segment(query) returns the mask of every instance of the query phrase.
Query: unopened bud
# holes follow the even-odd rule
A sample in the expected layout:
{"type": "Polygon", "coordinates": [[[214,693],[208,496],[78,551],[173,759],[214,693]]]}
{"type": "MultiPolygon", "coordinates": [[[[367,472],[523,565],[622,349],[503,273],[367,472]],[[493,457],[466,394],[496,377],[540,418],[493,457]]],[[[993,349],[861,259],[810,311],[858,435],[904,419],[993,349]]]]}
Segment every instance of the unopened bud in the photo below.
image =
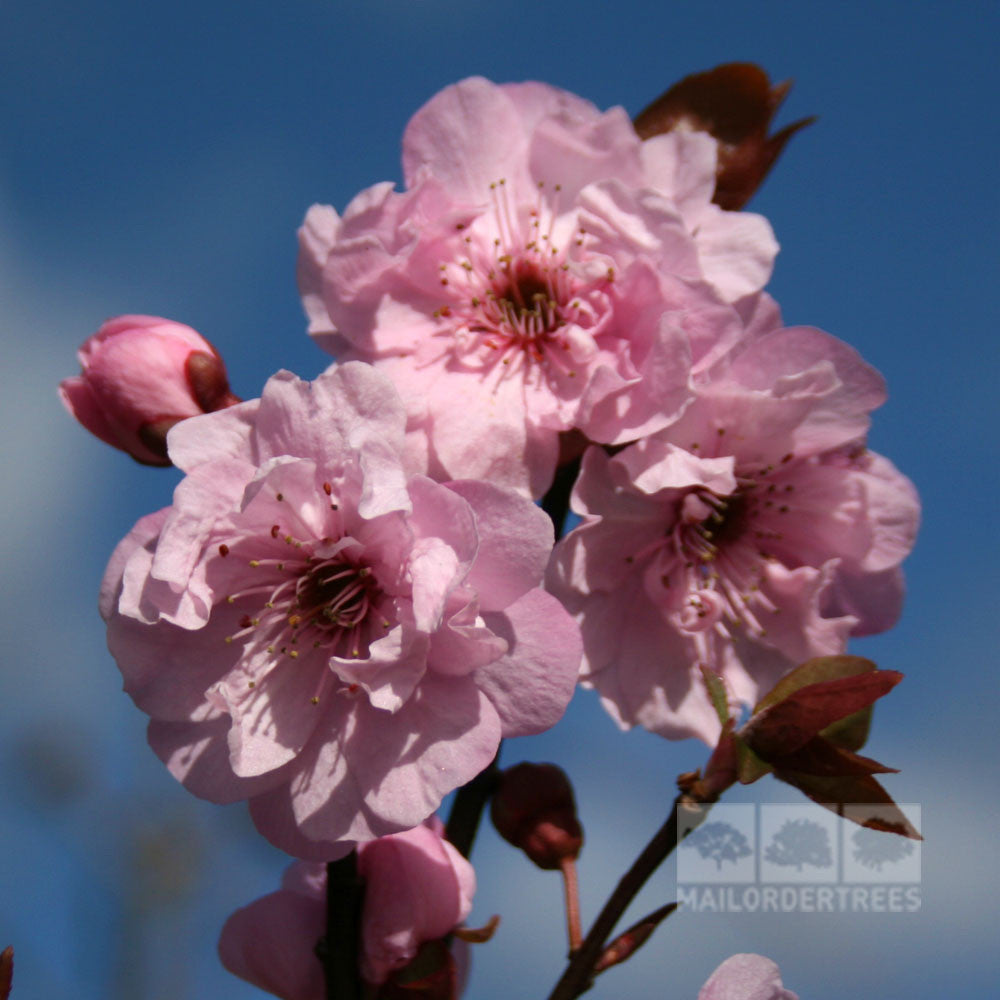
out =
{"type": "Polygon", "coordinates": [[[230,406],[240,401],[230,391],[224,363],[215,348],[192,328],[163,318],[139,315],[125,315],[108,320],[83,344],[78,353],[82,374],[63,380],[58,390],[67,409],[84,427],[106,443],[125,451],[142,464],[170,466],[166,448],[166,432],[180,420],[230,406]]]}
{"type": "Polygon", "coordinates": [[[565,773],[555,765],[522,763],[502,772],[498,788],[491,802],[491,818],[498,832],[510,843],[523,850],[538,867],[547,870],[560,869],[562,862],[577,858],[583,842],[583,830],[577,818],[572,787],[565,773]]]}

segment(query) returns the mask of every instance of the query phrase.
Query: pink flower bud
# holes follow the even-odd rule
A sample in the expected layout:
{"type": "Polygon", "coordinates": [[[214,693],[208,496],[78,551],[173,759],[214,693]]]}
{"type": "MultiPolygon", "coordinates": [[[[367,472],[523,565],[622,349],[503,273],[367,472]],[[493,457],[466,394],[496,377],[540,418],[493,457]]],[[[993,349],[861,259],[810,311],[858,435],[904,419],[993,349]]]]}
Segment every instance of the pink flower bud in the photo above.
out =
{"type": "Polygon", "coordinates": [[[170,466],[166,448],[166,432],[180,420],[233,405],[240,400],[231,393],[223,361],[214,347],[191,327],[154,316],[124,315],[109,320],[79,348],[78,356],[83,374],[61,381],[59,393],[69,412],[87,429],[104,442],[127,452],[144,465],[170,466]]]}
{"type": "Polygon", "coordinates": [[[522,849],[537,866],[546,870],[560,869],[563,861],[576,859],[583,844],[583,830],[577,818],[572,787],[564,772],[553,764],[522,763],[504,771],[491,804],[491,818],[498,832],[513,845],[522,849]]]}

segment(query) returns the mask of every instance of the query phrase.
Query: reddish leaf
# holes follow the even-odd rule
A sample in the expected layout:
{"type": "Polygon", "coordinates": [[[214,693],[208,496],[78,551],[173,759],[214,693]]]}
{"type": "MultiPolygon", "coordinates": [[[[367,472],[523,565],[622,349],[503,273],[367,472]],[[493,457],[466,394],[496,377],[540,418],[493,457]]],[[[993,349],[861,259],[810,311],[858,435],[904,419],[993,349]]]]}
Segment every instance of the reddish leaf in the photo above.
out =
{"type": "Polygon", "coordinates": [[[624,962],[646,942],[662,921],[677,909],[678,903],[674,902],[666,905],[648,915],[617,937],[611,944],[606,947],[594,966],[594,973],[600,973],[614,965],[624,962]]]}
{"type": "Polygon", "coordinates": [[[13,974],[13,962],[14,952],[12,946],[7,946],[0,955],[0,1000],[7,1000],[11,991],[13,974]]]}
{"type": "Polygon", "coordinates": [[[866,708],[889,691],[902,679],[902,675],[894,671],[877,671],[813,684],[798,689],[779,702],[755,714],[741,730],[741,736],[762,759],[771,760],[795,751],[827,727],[866,708]]]}
{"type": "Polygon", "coordinates": [[[878,666],[872,661],[862,657],[844,654],[824,657],[817,657],[806,661],[787,674],[766,694],[760,699],[754,709],[754,714],[758,714],[770,706],[782,701],[794,692],[804,687],[824,682],[876,671],[878,666]]]}
{"type": "Polygon", "coordinates": [[[790,81],[772,86],[765,71],[752,63],[729,63],[705,72],[688,76],[670,88],[636,117],[633,124],[643,140],[678,129],[709,132],[720,143],[714,201],[723,208],[733,210],[741,208],[758,188],[793,134],[816,119],[808,118],[795,122],[769,137],[767,133],[775,114],[791,87],[790,81]]]}
{"type": "Polygon", "coordinates": [[[885,766],[874,760],[854,753],[834,745],[822,737],[815,737],[793,753],[785,755],[773,762],[777,771],[794,771],[816,776],[834,777],[884,773],[898,773],[897,769],[885,766]]]}
{"type": "Polygon", "coordinates": [[[918,840],[923,839],[877,780],[869,774],[827,777],[775,769],[775,777],[798,788],[813,801],[865,827],[894,833],[918,840]]]}

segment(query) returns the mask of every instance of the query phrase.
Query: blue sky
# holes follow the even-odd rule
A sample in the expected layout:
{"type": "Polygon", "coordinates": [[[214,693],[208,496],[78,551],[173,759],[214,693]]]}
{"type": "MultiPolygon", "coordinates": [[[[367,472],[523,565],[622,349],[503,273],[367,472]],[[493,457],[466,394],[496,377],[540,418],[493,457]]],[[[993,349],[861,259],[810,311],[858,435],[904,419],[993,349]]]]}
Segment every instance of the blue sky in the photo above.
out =
{"type": "MultiPolygon", "coordinates": [[[[995,983],[997,777],[994,747],[997,653],[997,397],[998,263],[996,3],[979,2],[775,3],[510,3],[293,0],[285,4],[6,1],[0,11],[0,314],[2,318],[5,548],[0,735],[0,943],[17,947],[16,1000],[259,996],[218,968],[213,942],[228,912],[274,887],[284,860],[252,833],[240,807],[215,809],[177,789],[144,744],[142,719],[122,693],[96,611],[96,588],[108,553],[137,517],[168,502],[175,474],[140,468],[89,437],[61,412],[53,387],[75,369],[74,349],[107,316],[130,311],[166,315],[194,325],[223,351],[236,392],[251,397],[279,366],[312,377],[328,360],[307,339],[294,281],[295,229],[313,201],[343,206],[361,186],[399,176],[399,138],[408,116],[440,87],[475,72],[499,81],[539,78],[634,113],[680,76],[732,60],[751,60],[796,83],[780,121],[817,113],[820,122],[796,138],[751,207],[769,216],[782,246],[771,288],[790,323],[814,324],[849,341],[888,376],[891,400],[876,416],[870,441],[916,481],[926,506],[922,536],[907,569],[911,594],[900,626],[855,648],[908,676],[878,711],[870,753],[904,770],[885,780],[898,799],[922,805],[924,905],[918,914],[676,915],[631,964],[608,973],[591,997],[692,997],[717,962],[734,951],[760,951],[776,959],[801,997],[988,995],[995,983]]],[[[581,867],[586,914],[593,915],[620,870],[659,823],[676,773],[702,761],[702,748],[617,732],[590,696],[580,695],[556,731],[508,746],[508,759],[555,759],[576,780],[588,839],[581,867]]],[[[470,997],[544,996],[562,961],[556,877],[533,872],[487,830],[477,848],[477,918],[503,914],[497,941],[476,951],[470,997]]],[[[635,916],[675,897],[669,864],[644,894],[635,916]]],[[[791,799],[766,780],[742,801],[791,799]]]]}

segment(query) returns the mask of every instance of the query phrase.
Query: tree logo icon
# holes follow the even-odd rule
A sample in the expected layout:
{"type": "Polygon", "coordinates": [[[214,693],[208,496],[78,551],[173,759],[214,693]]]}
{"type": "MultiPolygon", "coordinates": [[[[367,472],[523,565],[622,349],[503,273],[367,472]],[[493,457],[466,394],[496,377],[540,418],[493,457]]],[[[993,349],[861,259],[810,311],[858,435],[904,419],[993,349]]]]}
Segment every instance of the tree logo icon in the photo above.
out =
{"type": "Polygon", "coordinates": [[[829,834],[825,826],[807,818],[787,819],[782,827],[775,833],[764,854],[765,860],[780,867],[793,867],[800,873],[805,865],[821,869],[832,867],[833,863],[829,834]]]}
{"type": "Polygon", "coordinates": [[[739,860],[752,854],[747,837],[732,825],[724,822],[710,822],[703,825],[688,837],[682,847],[696,850],[703,859],[714,860],[717,871],[721,871],[723,864],[729,863],[735,866],[739,860]]]}
{"type": "Polygon", "coordinates": [[[855,861],[867,868],[881,872],[884,865],[893,865],[913,854],[915,848],[912,840],[870,828],[860,827],[851,837],[854,847],[852,853],[855,861]]]}

